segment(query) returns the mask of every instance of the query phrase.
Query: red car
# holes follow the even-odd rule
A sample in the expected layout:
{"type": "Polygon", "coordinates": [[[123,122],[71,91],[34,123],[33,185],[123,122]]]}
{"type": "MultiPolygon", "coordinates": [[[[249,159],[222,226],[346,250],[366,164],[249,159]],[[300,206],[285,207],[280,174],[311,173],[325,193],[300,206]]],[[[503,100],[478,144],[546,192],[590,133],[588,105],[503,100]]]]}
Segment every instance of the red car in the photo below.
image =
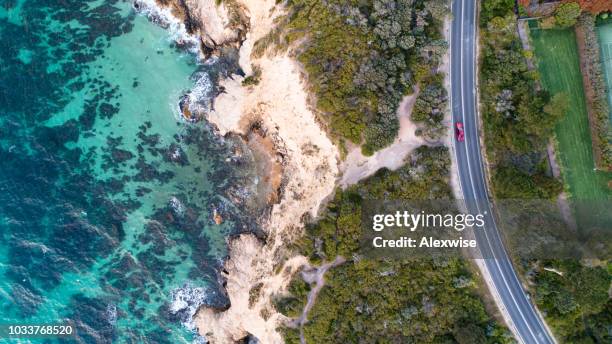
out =
{"type": "Polygon", "coordinates": [[[464,130],[463,123],[459,122],[457,122],[456,125],[456,137],[459,142],[463,142],[464,140],[464,130]]]}

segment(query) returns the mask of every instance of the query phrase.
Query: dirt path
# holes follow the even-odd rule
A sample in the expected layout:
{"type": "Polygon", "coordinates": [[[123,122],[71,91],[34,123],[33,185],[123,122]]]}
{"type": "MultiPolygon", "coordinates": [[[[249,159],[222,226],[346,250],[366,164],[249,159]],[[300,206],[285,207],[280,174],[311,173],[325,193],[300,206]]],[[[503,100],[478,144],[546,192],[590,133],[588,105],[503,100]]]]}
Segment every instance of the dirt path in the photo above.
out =
{"type": "MultiPolygon", "coordinates": [[[[517,24],[518,34],[522,44],[523,50],[528,51],[533,51],[532,47],[531,47],[529,39],[529,35],[528,22],[524,20],[519,20],[517,24]]],[[[527,65],[530,70],[535,70],[535,65],[533,59],[529,58],[525,58],[527,65]]],[[[537,83],[537,84],[539,88],[539,83],[537,83]]]]}
{"type": "Polygon", "coordinates": [[[345,257],[337,256],[335,260],[308,271],[302,272],[302,276],[305,281],[310,284],[315,283],[315,286],[310,291],[308,295],[307,302],[303,310],[301,315],[297,320],[297,326],[299,326],[300,332],[300,340],[302,344],[306,344],[303,331],[303,326],[306,322],[308,313],[314,304],[317,296],[322,287],[325,285],[324,275],[329,269],[337,266],[345,262],[345,257]]]}
{"type": "Polygon", "coordinates": [[[404,158],[415,149],[422,145],[427,144],[422,138],[415,135],[417,127],[410,119],[413,107],[419,92],[418,86],[414,88],[414,93],[403,98],[398,108],[398,116],[400,127],[395,141],[388,147],[378,151],[374,155],[367,157],[362,154],[359,146],[352,148],[344,161],[340,166],[340,170],[342,174],[340,185],[343,189],[350,185],[354,184],[372,175],[381,168],[386,168],[394,170],[400,167],[404,164],[404,158]]]}

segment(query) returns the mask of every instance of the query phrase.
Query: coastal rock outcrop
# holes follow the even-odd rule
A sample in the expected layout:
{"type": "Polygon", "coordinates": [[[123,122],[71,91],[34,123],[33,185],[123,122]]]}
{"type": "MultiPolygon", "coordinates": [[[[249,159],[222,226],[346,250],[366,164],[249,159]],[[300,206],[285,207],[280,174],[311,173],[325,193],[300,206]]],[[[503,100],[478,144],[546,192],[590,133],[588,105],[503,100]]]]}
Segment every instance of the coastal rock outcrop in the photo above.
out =
{"type": "Polygon", "coordinates": [[[224,90],[214,99],[214,109],[207,114],[207,119],[216,126],[221,134],[238,133],[245,137],[254,154],[259,150],[267,165],[261,181],[272,205],[269,215],[263,224],[266,240],[262,241],[249,234],[243,234],[229,240],[229,256],[224,266],[225,289],[232,305],[225,312],[201,306],[194,319],[200,333],[211,343],[234,343],[250,335],[263,343],[283,343],[282,337],[277,329],[289,319],[277,312],[271,301],[274,295],[285,292],[290,280],[307,262],[306,257],[296,255],[289,250],[288,244],[302,235],[304,214],[315,216],[322,203],[333,191],[338,173],[338,150],[319,125],[309,103],[307,89],[300,67],[289,52],[265,53],[254,57],[251,53],[256,42],[275,28],[275,19],[284,14],[284,8],[273,0],[239,0],[239,6],[248,20],[246,33],[239,50],[239,68],[248,75],[253,71],[253,65],[258,67],[258,83],[243,85],[244,76],[236,74],[219,81],[224,90]],[[250,292],[258,289],[258,298],[253,298],[250,292]]]}
{"type": "MultiPolygon", "coordinates": [[[[220,61],[227,59],[228,49],[237,55],[237,66],[227,74],[220,76],[218,91],[211,110],[204,113],[207,119],[223,136],[240,135],[262,166],[258,189],[260,195],[266,195],[264,201],[270,205],[269,212],[262,221],[264,235],[242,234],[229,238],[229,254],[220,275],[231,306],[226,309],[201,306],[194,318],[199,333],[210,343],[233,343],[256,338],[260,343],[283,343],[278,327],[289,319],[276,311],[271,301],[274,296],[285,292],[292,277],[308,262],[306,257],[295,255],[289,248],[288,244],[302,236],[304,224],[302,220],[305,214],[315,217],[322,203],[334,190],[338,173],[339,152],[320,126],[310,105],[305,80],[300,67],[289,52],[264,53],[254,57],[251,53],[256,42],[268,34],[275,26],[275,19],[285,14],[283,6],[275,0],[156,0],[184,21],[190,32],[199,38],[203,55],[220,54],[220,61]],[[257,82],[243,83],[245,75],[255,74],[253,66],[257,66],[257,82]],[[257,290],[258,297],[253,298],[251,290],[257,290]]],[[[181,106],[182,115],[190,119],[197,115],[191,110],[181,106]]]]}
{"type": "Polygon", "coordinates": [[[223,49],[229,47],[239,49],[246,38],[246,35],[249,29],[249,19],[244,8],[241,4],[234,0],[216,1],[218,0],[155,0],[159,6],[170,8],[174,16],[182,20],[188,33],[198,36],[200,40],[202,53],[206,59],[213,55],[220,55],[223,49]]]}

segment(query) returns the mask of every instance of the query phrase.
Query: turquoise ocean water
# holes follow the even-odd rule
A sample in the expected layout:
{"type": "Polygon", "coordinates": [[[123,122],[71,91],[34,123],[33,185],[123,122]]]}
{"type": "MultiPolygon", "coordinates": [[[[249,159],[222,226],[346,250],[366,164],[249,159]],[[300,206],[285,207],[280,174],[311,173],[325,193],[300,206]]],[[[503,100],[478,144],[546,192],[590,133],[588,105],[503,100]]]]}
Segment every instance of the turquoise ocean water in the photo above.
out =
{"type": "Polygon", "coordinates": [[[181,118],[178,105],[180,98],[188,99],[190,107],[206,110],[215,89],[213,81],[219,72],[218,61],[198,61],[188,38],[178,38],[185,47],[175,44],[181,28],[170,21],[137,13],[131,2],[115,0],[76,1],[72,0],[1,0],[0,13],[0,198],[0,324],[73,322],[78,336],[59,340],[23,340],[19,342],[140,343],[177,343],[197,341],[190,318],[200,304],[223,307],[228,303],[216,274],[226,252],[226,237],[248,229],[252,219],[238,211],[228,195],[248,195],[252,178],[248,158],[238,158],[232,154],[241,141],[219,138],[205,122],[191,123],[181,118]],[[211,215],[215,209],[225,217],[222,225],[216,225],[211,215]]]}

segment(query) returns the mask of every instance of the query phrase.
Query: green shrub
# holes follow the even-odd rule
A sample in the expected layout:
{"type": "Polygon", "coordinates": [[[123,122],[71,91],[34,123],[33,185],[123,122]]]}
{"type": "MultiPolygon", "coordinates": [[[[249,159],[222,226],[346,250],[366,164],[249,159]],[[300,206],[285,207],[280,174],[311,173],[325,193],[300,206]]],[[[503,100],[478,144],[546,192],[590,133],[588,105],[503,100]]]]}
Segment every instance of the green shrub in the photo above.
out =
{"type": "Polygon", "coordinates": [[[242,84],[242,86],[247,86],[258,85],[261,79],[261,75],[262,71],[260,67],[258,66],[254,66],[252,67],[253,71],[252,75],[250,75],[243,79],[242,84]]]}
{"type": "Polygon", "coordinates": [[[444,87],[442,74],[437,74],[427,79],[422,83],[426,84],[422,88],[415,102],[411,117],[414,122],[424,124],[419,134],[431,140],[439,140],[446,132],[446,128],[443,124],[444,116],[447,109],[448,99],[446,88],[444,87]]]}
{"type": "Polygon", "coordinates": [[[550,270],[545,270],[541,267],[536,267],[534,272],[533,281],[535,285],[535,300],[542,311],[546,313],[549,321],[555,329],[555,333],[560,341],[569,343],[590,342],[600,343],[609,342],[612,337],[609,331],[609,325],[612,318],[612,303],[608,294],[612,274],[603,267],[599,266],[585,266],[576,261],[568,260],[553,260],[539,263],[550,270]]]}
{"type": "Polygon", "coordinates": [[[555,11],[554,17],[557,25],[562,28],[574,26],[581,12],[581,9],[579,4],[575,2],[570,2],[566,3],[563,3],[558,6],[555,11]]]}
{"type": "Polygon", "coordinates": [[[295,318],[299,317],[302,313],[307,301],[307,297],[311,286],[304,281],[299,273],[296,273],[288,287],[288,294],[279,296],[273,298],[273,303],[278,312],[288,317],[295,318]]]}

